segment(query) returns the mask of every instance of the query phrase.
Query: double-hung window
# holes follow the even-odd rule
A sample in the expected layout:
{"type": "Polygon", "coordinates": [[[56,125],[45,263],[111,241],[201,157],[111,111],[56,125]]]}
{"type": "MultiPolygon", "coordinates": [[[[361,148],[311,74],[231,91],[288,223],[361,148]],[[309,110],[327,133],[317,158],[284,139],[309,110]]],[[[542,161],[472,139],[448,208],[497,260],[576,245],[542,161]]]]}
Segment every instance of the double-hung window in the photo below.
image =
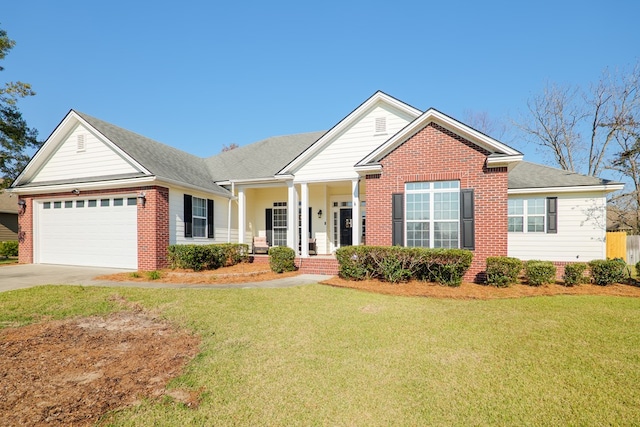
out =
{"type": "Polygon", "coordinates": [[[509,199],[508,204],[508,231],[512,232],[545,233],[546,202],[546,198],[531,198],[529,199],[509,199]]]}
{"type": "Polygon", "coordinates": [[[287,202],[274,202],[273,206],[272,215],[273,239],[273,246],[287,246],[287,202]]]}
{"type": "Polygon", "coordinates": [[[458,181],[441,181],[437,182],[417,182],[405,184],[406,204],[406,246],[413,247],[442,248],[458,248],[460,244],[460,186],[458,181]]]}
{"type": "Polygon", "coordinates": [[[193,237],[207,237],[207,200],[202,198],[192,197],[192,209],[193,231],[193,237]]]}

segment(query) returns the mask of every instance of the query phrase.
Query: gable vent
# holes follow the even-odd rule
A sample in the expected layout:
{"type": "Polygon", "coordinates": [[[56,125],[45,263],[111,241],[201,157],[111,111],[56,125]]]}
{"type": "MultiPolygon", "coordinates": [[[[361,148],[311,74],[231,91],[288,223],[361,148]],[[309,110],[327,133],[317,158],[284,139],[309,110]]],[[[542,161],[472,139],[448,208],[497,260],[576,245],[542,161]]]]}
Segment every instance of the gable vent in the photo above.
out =
{"type": "Polygon", "coordinates": [[[375,134],[383,134],[387,132],[386,121],[386,117],[377,117],[379,118],[375,118],[375,134]]]}
{"type": "Polygon", "coordinates": [[[77,137],[77,152],[82,152],[86,150],[86,146],[85,135],[83,134],[78,134],[77,137]]]}

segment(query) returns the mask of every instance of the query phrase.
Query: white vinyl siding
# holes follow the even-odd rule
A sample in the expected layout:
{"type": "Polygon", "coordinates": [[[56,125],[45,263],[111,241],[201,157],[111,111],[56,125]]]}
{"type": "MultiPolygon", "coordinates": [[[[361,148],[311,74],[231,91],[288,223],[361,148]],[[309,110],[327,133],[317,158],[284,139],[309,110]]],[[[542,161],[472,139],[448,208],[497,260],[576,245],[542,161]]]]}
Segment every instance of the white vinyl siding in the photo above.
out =
{"type": "Polygon", "coordinates": [[[114,175],[139,172],[134,166],[81,125],[78,125],[66,138],[58,149],[43,167],[33,178],[33,182],[42,182],[60,180],[71,178],[81,178],[114,175]],[[84,140],[84,149],[78,150],[79,137],[84,140]]]}
{"type": "MultiPolygon", "coordinates": [[[[585,194],[576,194],[553,194],[545,195],[542,200],[549,196],[557,196],[557,233],[535,232],[508,232],[508,255],[525,260],[538,259],[554,261],[585,262],[595,259],[602,259],[606,257],[605,245],[606,209],[606,199],[597,193],[585,194]]],[[[522,196],[510,195],[509,199],[531,199],[531,196],[522,196]]],[[[544,220],[546,222],[546,214],[544,220]]]]}
{"type": "MultiPolygon", "coordinates": [[[[227,226],[228,208],[228,199],[201,192],[190,191],[185,191],[178,189],[170,188],[169,193],[169,244],[203,244],[222,243],[227,242],[228,230],[227,226]],[[195,238],[195,220],[193,223],[194,238],[184,238],[184,194],[186,193],[193,196],[192,203],[198,198],[204,199],[206,211],[206,199],[210,199],[214,200],[214,239],[209,239],[205,237],[207,236],[195,238]]],[[[238,230],[235,228],[231,230],[231,242],[238,242],[238,230]]],[[[205,231],[206,233],[206,214],[204,218],[205,231]]],[[[232,215],[237,215],[237,210],[233,210],[232,215]]],[[[196,205],[192,204],[192,209],[196,205]]]]}
{"type": "Polygon", "coordinates": [[[295,173],[295,180],[321,181],[327,178],[327,170],[331,169],[331,179],[350,179],[359,177],[353,166],[386,140],[405,126],[412,119],[406,115],[388,106],[377,105],[349,128],[344,131],[318,153],[295,173]],[[376,129],[380,129],[383,119],[387,129],[384,133],[376,134],[376,129]]]}

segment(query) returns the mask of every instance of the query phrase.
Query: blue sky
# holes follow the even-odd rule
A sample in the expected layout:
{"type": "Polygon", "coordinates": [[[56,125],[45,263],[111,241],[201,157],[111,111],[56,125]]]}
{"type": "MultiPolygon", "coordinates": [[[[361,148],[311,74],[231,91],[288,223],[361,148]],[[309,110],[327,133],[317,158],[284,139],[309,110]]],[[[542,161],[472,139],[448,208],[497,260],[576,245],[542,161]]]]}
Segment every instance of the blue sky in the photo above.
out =
{"type": "MultiPolygon", "coordinates": [[[[69,110],[73,108],[202,157],[219,153],[223,144],[248,144],[271,136],[329,129],[378,89],[422,110],[432,107],[461,120],[468,111],[482,112],[499,121],[525,112],[527,98],[541,91],[547,81],[585,85],[596,81],[605,67],[626,67],[636,62],[640,54],[640,3],[634,0],[584,1],[376,1],[237,1],[129,1],[21,0],[3,4],[0,24],[18,44],[4,61],[0,81],[19,80],[31,83],[37,95],[20,103],[24,118],[46,138],[69,110]]],[[[504,141],[523,151],[530,161],[544,161],[533,148],[518,141],[504,141]]]]}

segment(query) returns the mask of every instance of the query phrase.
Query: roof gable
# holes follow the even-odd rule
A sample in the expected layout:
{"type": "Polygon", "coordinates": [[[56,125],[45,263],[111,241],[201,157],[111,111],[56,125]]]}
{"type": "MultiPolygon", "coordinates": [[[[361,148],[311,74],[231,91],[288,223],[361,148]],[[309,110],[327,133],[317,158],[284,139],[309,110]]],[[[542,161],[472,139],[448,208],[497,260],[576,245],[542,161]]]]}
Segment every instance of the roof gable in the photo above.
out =
{"type": "Polygon", "coordinates": [[[498,165],[503,166],[509,162],[521,160],[523,156],[520,152],[442,113],[435,109],[430,108],[403,129],[382,144],[357,163],[356,167],[363,169],[372,166],[377,165],[379,161],[429,124],[435,123],[455,134],[460,136],[484,149],[490,153],[487,160],[489,165],[498,165]]]}
{"type": "Polygon", "coordinates": [[[228,191],[215,184],[209,175],[203,159],[129,131],[83,113],[71,110],[39,150],[12,186],[34,186],[34,178],[45,171],[37,183],[68,183],[91,182],[111,178],[153,177],[177,184],[205,189],[221,195],[228,196],[228,191]],[[90,163],[84,166],[89,172],[78,174],[77,170],[66,167],[67,174],[58,173],[52,174],[47,170],[57,170],[56,152],[75,150],[74,132],[78,129],[82,132],[86,131],[92,135],[91,142],[97,145],[102,144],[104,153],[115,162],[115,154],[122,160],[120,169],[101,168],[102,156],[92,157],[90,163]],[[128,165],[129,169],[125,170],[124,164],[128,165]],[[71,169],[73,176],[68,175],[71,169]]]}
{"type": "Polygon", "coordinates": [[[292,160],[278,172],[278,175],[286,175],[294,173],[315,156],[330,145],[346,131],[360,121],[376,107],[382,106],[396,111],[398,115],[404,115],[410,118],[414,118],[420,116],[420,111],[380,91],[378,91],[369,98],[339,122],[319,139],[298,156],[292,160]]]}

